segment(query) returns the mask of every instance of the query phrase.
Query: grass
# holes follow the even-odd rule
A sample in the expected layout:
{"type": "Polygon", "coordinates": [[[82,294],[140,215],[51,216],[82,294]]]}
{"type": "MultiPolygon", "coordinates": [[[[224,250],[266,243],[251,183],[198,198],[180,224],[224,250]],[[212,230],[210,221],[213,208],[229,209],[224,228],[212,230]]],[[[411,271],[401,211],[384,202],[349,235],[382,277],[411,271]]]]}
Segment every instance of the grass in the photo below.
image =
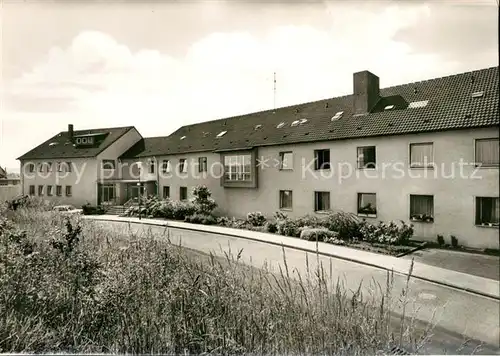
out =
{"type": "Polygon", "coordinates": [[[240,263],[241,252],[234,254],[227,252],[223,260],[212,255],[204,257],[170,244],[166,236],[125,234],[101,229],[90,221],[79,221],[74,216],[68,225],[62,215],[37,209],[21,209],[14,212],[0,211],[0,215],[7,214],[9,219],[0,230],[0,314],[5,315],[0,320],[0,352],[14,353],[27,352],[43,353],[54,352],[88,353],[265,354],[316,354],[359,355],[387,352],[393,345],[401,345],[413,352],[422,346],[422,339],[416,339],[412,323],[407,323],[405,314],[396,328],[390,311],[395,303],[406,303],[405,298],[393,297],[392,276],[388,273],[386,286],[373,285],[371,294],[347,290],[342,283],[332,280],[331,274],[322,264],[313,270],[307,261],[307,275],[301,276],[288,269],[285,254],[278,274],[262,269],[257,270],[240,263]]]}

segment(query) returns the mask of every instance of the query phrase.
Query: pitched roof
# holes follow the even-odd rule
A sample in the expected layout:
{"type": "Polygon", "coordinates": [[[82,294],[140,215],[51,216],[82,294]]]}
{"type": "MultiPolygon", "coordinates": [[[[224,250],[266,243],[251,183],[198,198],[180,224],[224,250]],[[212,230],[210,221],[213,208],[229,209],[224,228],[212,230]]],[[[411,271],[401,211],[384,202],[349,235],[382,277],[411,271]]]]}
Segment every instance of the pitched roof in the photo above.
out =
{"type": "Polygon", "coordinates": [[[167,137],[146,138],[144,151],[137,148],[135,156],[147,156],[147,149],[157,155],[219,150],[229,150],[249,147],[356,138],[386,135],[395,135],[456,129],[495,126],[499,125],[498,66],[485,69],[380,89],[381,98],[375,107],[369,114],[362,116],[353,115],[353,103],[354,95],[349,95],[222,119],[183,126],[167,137]],[[331,121],[337,112],[343,112],[340,119],[331,121]],[[475,92],[484,92],[481,97],[471,97],[475,92]],[[221,138],[215,137],[223,131],[228,131],[221,138]],[[304,120],[295,126],[291,126],[293,121],[304,120]],[[391,110],[384,110],[389,105],[395,105],[391,110]]]}
{"type": "Polygon", "coordinates": [[[18,158],[19,160],[38,159],[72,158],[83,158],[94,157],[103,151],[130,130],[135,129],[132,125],[126,127],[104,128],[74,131],[74,137],[77,136],[103,134],[104,139],[91,147],[76,147],[70,142],[68,130],[61,132],[51,138],[18,158]]]}
{"type": "Polygon", "coordinates": [[[5,178],[7,175],[7,173],[5,169],[3,169],[0,165],[0,178],[5,178]]]}
{"type": "Polygon", "coordinates": [[[152,137],[144,138],[140,140],[133,146],[119,157],[121,158],[119,159],[150,157],[164,154],[173,144],[174,140],[172,140],[168,137],[152,137]]]}

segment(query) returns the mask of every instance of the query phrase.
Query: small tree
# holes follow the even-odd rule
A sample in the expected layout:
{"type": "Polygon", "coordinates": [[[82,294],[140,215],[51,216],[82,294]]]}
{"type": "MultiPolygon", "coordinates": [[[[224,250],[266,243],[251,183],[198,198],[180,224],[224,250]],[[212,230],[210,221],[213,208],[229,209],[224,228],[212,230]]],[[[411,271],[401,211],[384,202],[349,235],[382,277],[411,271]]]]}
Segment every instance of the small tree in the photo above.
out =
{"type": "Polygon", "coordinates": [[[203,214],[207,214],[207,215],[211,214],[213,210],[217,207],[217,204],[213,198],[211,198],[211,193],[209,189],[204,185],[199,185],[194,187],[192,193],[194,197],[193,202],[195,206],[198,213],[203,214]]]}

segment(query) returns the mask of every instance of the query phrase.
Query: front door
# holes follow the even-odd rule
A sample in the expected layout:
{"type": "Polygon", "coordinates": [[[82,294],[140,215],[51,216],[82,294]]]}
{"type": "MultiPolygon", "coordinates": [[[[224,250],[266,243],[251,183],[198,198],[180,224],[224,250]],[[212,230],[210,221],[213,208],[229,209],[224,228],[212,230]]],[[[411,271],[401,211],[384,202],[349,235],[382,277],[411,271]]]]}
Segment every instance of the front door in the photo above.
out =
{"type": "Polygon", "coordinates": [[[139,198],[139,196],[144,194],[144,187],[142,186],[133,185],[129,185],[128,194],[127,200],[134,199],[134,200],[139,198]]]}
{"type": "Polygon", "coordinates": [[[98,205],[112,205],[115,203],[116,193],[116,189],[114,184],[98,184],[98,205]]]}

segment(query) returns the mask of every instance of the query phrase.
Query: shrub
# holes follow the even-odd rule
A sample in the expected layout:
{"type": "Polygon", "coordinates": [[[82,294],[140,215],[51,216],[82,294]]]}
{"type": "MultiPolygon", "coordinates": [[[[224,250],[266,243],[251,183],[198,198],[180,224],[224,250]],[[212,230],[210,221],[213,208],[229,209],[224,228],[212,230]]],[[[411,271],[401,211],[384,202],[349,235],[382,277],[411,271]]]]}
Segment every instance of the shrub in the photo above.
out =
{"type": "Polygon", "coordinates": [[[329,239],[333,239],[337,237],[339,235],[335,232],[331,231],[326,228],[305,228],[301,230],[300,237],[302,239],[310,241],[326,241],[329,239]]]}
{"type": "Polygon", "coordinates": [[[218,217],[216,220],[216,224],[220,226],[227,227],[231,227],[232,225],[232,220],[227,217],[223,216],[224,217],[218,217]]]}
{"type": "Polygon", "coordinates": [[[443,235],[439,235],[438,233],[437,237],[437,241],[439,246],[444,246],[445,243],[443,235]]]}
{"type": "Polygon", "coordinates": [[[296,222],[295,220],[287,218],[288,219],[278,221],[277,224],[277,230],[278,234],[286,236],[295,237],[299,237],[300,235],[300,228],[296,222]]]}
{"type": "Polygon", "coordinates": [[[217,204],[213,198],[211,198],[211,192],[206,186],[202,185],[197,185],[199,186],[194,187],[192,193],[194,197],[193,203],[194,203],[197,212],[203,214],[211,214],[213,210],[217,207],[217,204]]]}
{"type": "Polygon", "coordinates": [[[323,221],[324,226],[333,231],[338,232],[340,239],[346,240],[355,238],[360,236],[360,220],[355,214],[338,211],[339,212],[329,213],[323,221]]]}
{"type": "Polygon", "coordinates": [[[250,225],[255,226],[264,226],[267,220],[264,215],[260,212],[252,212],[247,214],[247,218],[246,220],[250,225]]]}
{"type": "Polygon", "coordinates": [[[306,215],[297,219],[296,218],[296,222],[299,227],[307,227],[314,228],[318,227],[319,228],[324,226],[324,221],[316,216],[310,215],[306,215]]]}
{"type": "Polygon", "coordinates": [[[270,233],[276,233],[278,231],[277,222],[269,221],[265,223],[265,230],[270,233]]]}
{"type": "Polygon", "coordinates": [[[457,236],[451,235],[451,244],[453,248],[458,248],[458,239],[455,237],[457,236]]]}
{"type": "Polygon", "coordinates": [[[359,231],[361,236],[365,241],[373,243],[378,243],[394,245],[407,245],[410,239],[413,235],[413,225],[409,225],[402,221],[400,225],[399,225],[392,221],[388,223],[380,222],[376,225],[364,221],[359,224],[359,231]]]}
{"type": "Polygon", "coordinates": [[[287,214],[281,211],[276,211],[273,216],[273,217],[276,221],[283,220],[287,219],[288,218],[287,214]]]}
{"type": "Polygon", "coordinates": [[[217,223],[217,221],[215,217],[211,215],[204,214],[198,213],[194,213],[196,214],[190,215],[185,217],[184,221],[187,222],[197,224],[212,225],[217,223]]]}
{"type": "Polygon", "coordinates": [[[84,215],[101,215],[105,213],[104,209],[100,206],[92,206],[89,204],[87,204],[82,206],[82,211],[84,215]]]}

